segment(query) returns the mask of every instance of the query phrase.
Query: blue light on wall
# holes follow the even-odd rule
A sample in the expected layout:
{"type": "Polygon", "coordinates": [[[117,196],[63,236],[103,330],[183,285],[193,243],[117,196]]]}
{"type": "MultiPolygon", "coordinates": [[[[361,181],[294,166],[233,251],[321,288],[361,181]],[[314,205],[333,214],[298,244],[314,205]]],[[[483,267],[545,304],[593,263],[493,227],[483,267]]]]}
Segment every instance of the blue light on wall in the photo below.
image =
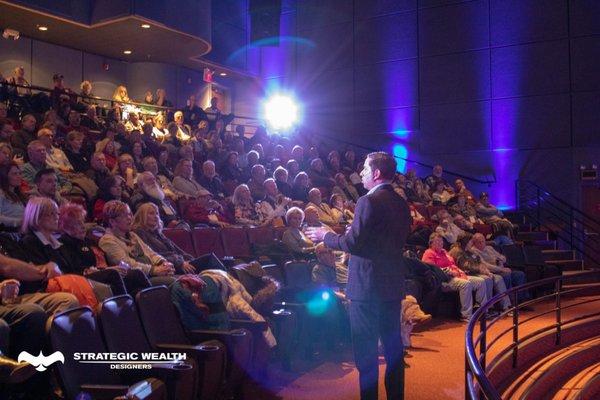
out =
{"type": "Polygon", "coordinates": [[[405,173],[406,171],[406,160],[405,160],[408,154],[408,150],[406,146],[402,144],[398,143],[393,145],[393,154],[396,158],[397,164],[397,171],[401,173],[405,173]]]}

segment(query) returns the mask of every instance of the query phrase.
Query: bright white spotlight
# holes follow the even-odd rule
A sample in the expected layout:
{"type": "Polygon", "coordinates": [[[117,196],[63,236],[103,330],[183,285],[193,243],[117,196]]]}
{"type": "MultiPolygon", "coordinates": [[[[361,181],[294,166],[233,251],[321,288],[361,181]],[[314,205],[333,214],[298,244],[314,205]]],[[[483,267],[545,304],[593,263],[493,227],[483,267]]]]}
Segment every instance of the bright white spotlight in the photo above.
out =
{"type": "Polygon", "coordinates": [[[281,95],[275,95],[266,101],[265,106],[265,117],[271,126],[276,129],[287,129],[293,126],[298,121],[298,107],[291,98],[281,95]]]}

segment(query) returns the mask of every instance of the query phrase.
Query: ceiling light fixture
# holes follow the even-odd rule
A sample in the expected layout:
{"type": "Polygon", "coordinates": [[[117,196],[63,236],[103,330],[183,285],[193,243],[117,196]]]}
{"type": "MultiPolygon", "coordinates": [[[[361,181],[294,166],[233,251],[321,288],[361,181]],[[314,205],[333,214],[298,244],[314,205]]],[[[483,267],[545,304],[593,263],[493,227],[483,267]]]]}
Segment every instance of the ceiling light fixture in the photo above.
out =
{"type": "Polygon", "coordinates": [[[125,50],[124,49],[123,54],[128,55],[132,54],[132,51],[130,50],[125,50]]]}
{"type": "Polygon", "coordinates": [[[150,29],[151,27],[151,25],[146,23],[142,24],[141,23],[141,28],[146,29],[150,29]]]}
{"type": "Polygon", "coordinates": [[[43,31],[47,31],[48,29],[48,27],[44,26],[38,26],[38,30],[43,31]]]}
{"type": "Polygon", "coordinates": [[[225,77],[223,76],[227,76],[227,73],[223,72],[222,72],[218,75],[225,77]]]}

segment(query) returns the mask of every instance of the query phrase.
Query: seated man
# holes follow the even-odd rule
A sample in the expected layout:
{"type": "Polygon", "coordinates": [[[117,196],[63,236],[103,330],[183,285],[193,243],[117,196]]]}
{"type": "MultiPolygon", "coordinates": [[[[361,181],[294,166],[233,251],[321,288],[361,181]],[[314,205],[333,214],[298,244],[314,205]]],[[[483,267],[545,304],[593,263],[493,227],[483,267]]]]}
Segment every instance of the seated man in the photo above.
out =
{"type": "Polygon", "coordinates": [[[510,236],[514,227],[512,223],[508,219],[504,218],[503,213],[495,206],[491,204],[489,200],[489,195],[485,192],[480,193],[479,201],[475,207],[478,216],[487,224],[496,225],[497,230],[507,230],[510,236]]]}
{"type": "Polygon", "coordinates": [[[247,185],[250,190],[252,197],[255,202],[263,199],[265,195],[265,191],[263,186],[266,176],[266,170],[264,166],[260,164],[255,164],[251,169],[251,177],[248,181],[247,185]]]}
{"type": "MultiPolygon", "coordinates": [[[[507,288],[510,288],[514,286],[519,286],[526,283],[525,272],[511,269],[505,266],[506,261],[506,257],[498,252],[491,246],[487,245],[485,238],[481,233],[476,233],[466,247],[468,251],[480,257],[482,264],[493,273],[501,275],[504,279],[507,288]]],[[[520,291],[520,300],[525,300],[530,298],[527,291],[520,291]]]]}
{"type": "Polygon", "coordinates": [[[161,187],[165,194],[170,200],[175,201],[184,196],[184,194],[176,189],[175,188],[169,178],[159,172],[159,167],[156,158],[150,156],[146,156],[142,161],[142,166],[144,171],[149,172],[157,179],[161,187]]]}
{"type": "Polygon", "coordinates": [[[319,243],[315,249],[318,262],[312,269],[311,276],[312,282],[318,285],[331,288],[336,296],[341,300],[345,300],[344,289],[347,283],[348,269],[347,265],[336,261],[336,257],[333,251],[325,246],[323,243],[319,243]]]}
{"type": "Polygon", "coordinates": [[[17,285],[17,300],[0,305],[0,317],[10,324],[10,349],[8,354],[15,359],[21,351],[26,351],[33,355],[38,355],[44,347],[46,335],[45,330],[46,321],[49,316],[79,306],[79,301],[70,293],[50,293],[36,292],[34,288],[41,288],[40,284],[48,279],[61,275],[61,271],[53,261],[43,265],[35,265],[12,258],[0,253],[0,285],[4,286],[9,283],[17,285]]]}
{"type": "Polygon", "coordinates": [[[270,220],[273,227],[280,227],[284,226],[283,218],[287,209],[291,202],[291,199],[285,197],[279,193],[275,180],[271,178],[264,180],[263,186],[264,186],[265,197],[258,203],[257,210],[262,216],[263,220],[270,220]]]}
{"type": "Polygon", "coordinates": [[[455,224],[453,222],[451,218],[444,218],[435,230],[435,232],[442,236],[445,241],[450,245],[452,245],[458,242],[462,243],[462,242],[466,243],[471,237],[471,235],[460,228],[455,224]]]}
{"type": "Polygon", "coordinates": [[[185,195],[193,198],[197,198],[200,192],[207,190],[195,180],[193,176],[193,164],[191,160],[185,159],[180,159],[175,169],[175,177],[173,180],[173,184],[174,188],[185,195]]]}
{"type": "Polygon", "coordinates": [[[37,172],[34,179],[35,187],[30,193],[31,196],[36,196],[51,198],[56,204],[61,205],[67,202],[60,194],[57,189],[58,181],[56,171],[50,168],[46,168],[37,172]]]}
{"type": "Polygon", "coordinates": [[[198,178],[198,183],[208,190],[216,198],[221,199],[225,197],[225,190],[220,178],[217,176],[216,171],[215,164],[212,160],[208,160],[203,163],[202,168],[202,175],[198,178]]]}
{"type": "MultiPolygon", "coordinates": [[[[27,145],[27,150],[29,162],[23,165],[22,170],[22,177],[24,181],[26,181],[30,188],[33,188],[36,174],[41,170],[49,168],[46,162],[47,158],[46,146],[40,140],[34,140],[27,145]]],[[[60,193],[65,194],[70,192],[72,188],[72,184],[59,172],[56,172],[56,175],[60,193]]]]}
{"type": "Polygon", "coordinates": [[[321,191],[317,188],[311,188],[308,193],[308,201],[307,207],[311,206],[317,209],[319,216],[319,220],[323,223],[330,226],[335,226],[340,224],[339,216],[332,211],[330,206],[326,203],[322,201],[321,191]]]}
{"type": "Polygon", "coordinates": [[[166,228],[172,228],[186,223],[179,219],[177,212],[167,199],[164,192],[154,176],[151,172],[143,172],[138,174],[136,186],[137,190],[130,200],[133,209],[136,210],[142,204],[149,202],[155,204],[158,208],[160,212],[160,216],[166,228]]]}
{"type": "Polygon", "coordinates": [[[37,133],[38,140],[43,143],[46,149],[46,165],[50,168],[52,168],[64,173],[73,173],[74,169],[68,158],[63,150],[54,146],[54,133],[50,129],[42,128],[37,133]]]}

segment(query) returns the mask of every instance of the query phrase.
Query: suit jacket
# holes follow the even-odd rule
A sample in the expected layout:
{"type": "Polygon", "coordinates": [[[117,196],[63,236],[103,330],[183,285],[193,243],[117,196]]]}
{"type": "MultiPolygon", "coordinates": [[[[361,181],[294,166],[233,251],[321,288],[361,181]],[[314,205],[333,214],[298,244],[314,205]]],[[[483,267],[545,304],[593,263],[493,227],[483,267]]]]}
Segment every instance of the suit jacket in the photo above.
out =
{"type": "Polygon", "coordinates": [[[406,202],[395,192],[389,183],[378,187],[374,192],[361,197],[356,204],[355,217],[348,231],[342,235],[327,233],[324,238],[324,242],[328,247],[350,253],[348,282],[346,295],[350,300],[375,302],[380,301],[399,301],[404,298],[404,282],[405,268],[402,255],[404,245],[410,229],[410,213],[406,202]]]}

